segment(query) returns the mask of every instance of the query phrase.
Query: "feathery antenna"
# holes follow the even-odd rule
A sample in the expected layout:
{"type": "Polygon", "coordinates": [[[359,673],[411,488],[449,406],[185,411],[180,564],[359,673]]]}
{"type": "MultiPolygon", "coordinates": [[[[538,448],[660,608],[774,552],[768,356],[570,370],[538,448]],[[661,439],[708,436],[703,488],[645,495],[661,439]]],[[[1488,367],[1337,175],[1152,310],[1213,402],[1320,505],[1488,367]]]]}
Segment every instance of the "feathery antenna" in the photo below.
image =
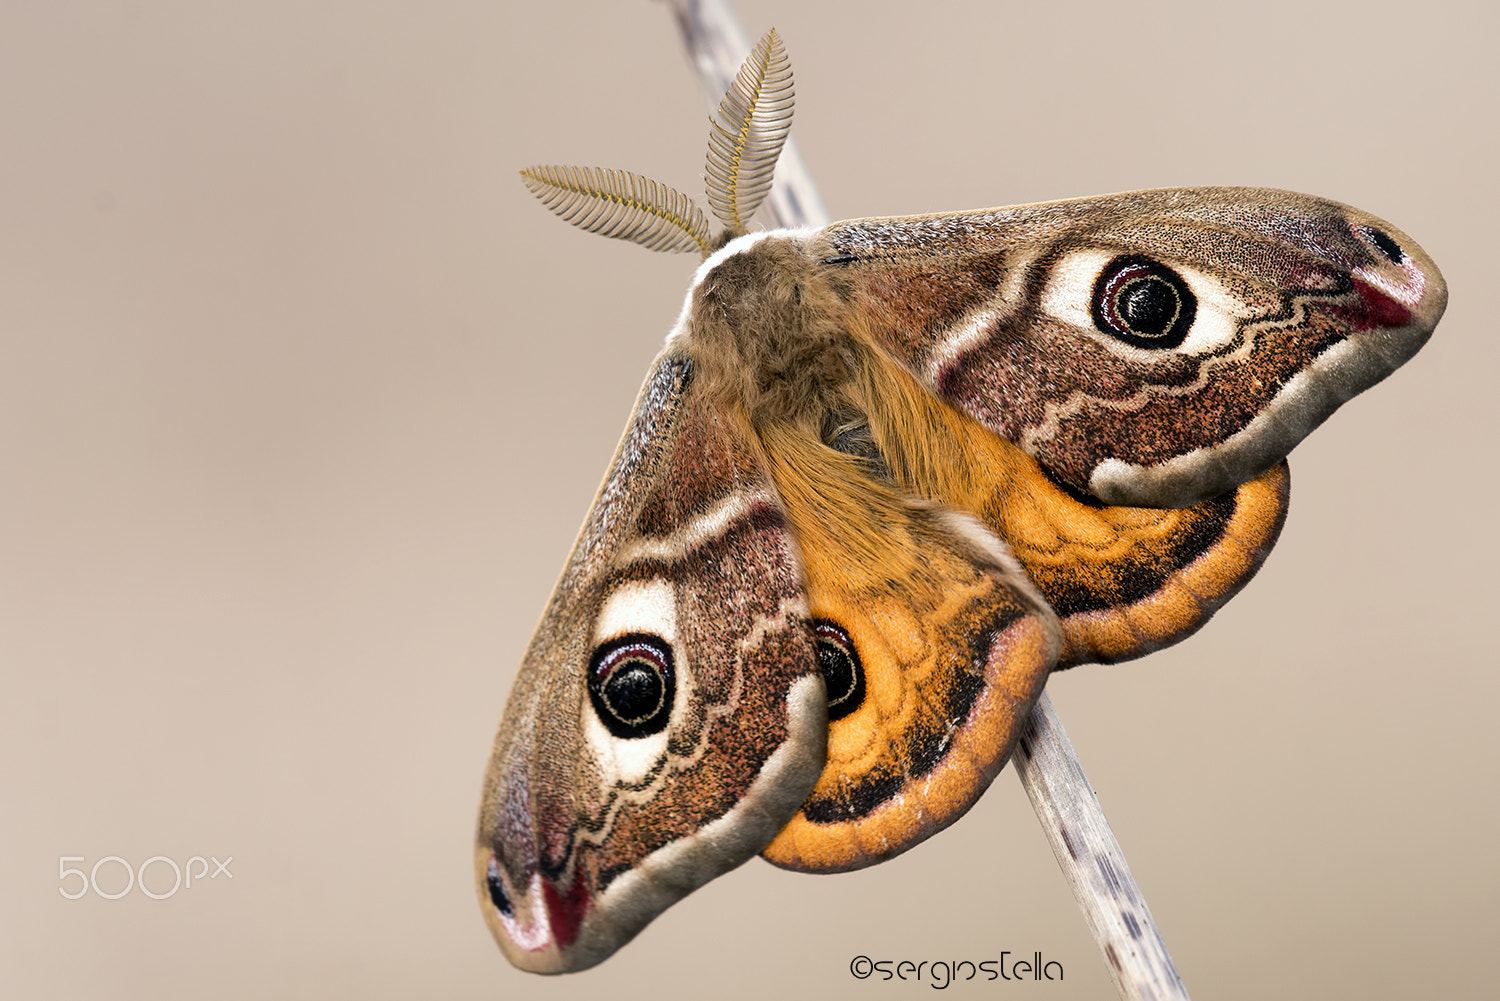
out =
{"type": "MultiPolygon", "coordinates": [[[[774,28],[759,41],[745,61],[711,125],[705,178],[711,207],[731,236],[741,233],[770,190],[776,162],[785,143],[791,123],[793,96],[791,66],[774,28]]],[[[689,196],[672,187],[631,172],[591,167],[540,165],[519,171],[526,186],[549,208],[565,220],[589,232],[634,242],[653,250],[682,252],[696,249],[706,258],[715,246],[705,215],[689,196]]]]}
{"type": "Polygon", "coordinates": [[[519,171],[525,184],[546,206],[567,221],[587,231],[634,242],[653,250],[679,252],[697,249],[706,256],[711,249],[707,219],[691,198],[675,188],[630,172],[600,168],[557,166],[534,166],[519,171]]]}
{"type": "Polygon", "coordinates": [[[711,121],[705,176],[709,202],[716,216],[732,231],[743,231],[770,189],[777,160],[790,128],[795,99],[791,66],[779,36],[772,28],[756,45],[740,69],[734,83],[721,102],[717,118],[711,121]]]}

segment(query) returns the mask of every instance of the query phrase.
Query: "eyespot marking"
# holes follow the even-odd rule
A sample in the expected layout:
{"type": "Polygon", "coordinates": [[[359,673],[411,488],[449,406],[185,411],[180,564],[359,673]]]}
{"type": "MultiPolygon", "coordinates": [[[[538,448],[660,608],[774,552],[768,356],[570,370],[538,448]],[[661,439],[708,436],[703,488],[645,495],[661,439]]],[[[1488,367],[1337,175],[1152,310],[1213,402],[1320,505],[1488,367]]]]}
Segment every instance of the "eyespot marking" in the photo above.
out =
{"type": "Polygon", "coordinates": [[[864,672],[852,640],[842,628],[831,622],[822,620],[814,623],[815,645],[820,668],[824,677],[828,695],[828,718],[830,722],[843,718],[858,709],[864,703],[866,692],[864,672]]]}
{"type": "Polygon", "coordinates": [[[659,637],[647,634],[629,634],[599,645],[591,658],[587,678],[587,685],[596,716],[614,737],[634,740],[662,732],[670,718],[675,694],[675,675],[671,646],[659,637]]]}
{"type": "Polygon", "coordinates": [[[1179,347],[1192,327],[1198,302],[1187,284],[1177,272],[1151,259],[1136,254],[1114,258],[1101,272],[1095,284],[1091,302],[1091,317],[1097,329],[1133,346],[1156,349],[1179,347]]]}

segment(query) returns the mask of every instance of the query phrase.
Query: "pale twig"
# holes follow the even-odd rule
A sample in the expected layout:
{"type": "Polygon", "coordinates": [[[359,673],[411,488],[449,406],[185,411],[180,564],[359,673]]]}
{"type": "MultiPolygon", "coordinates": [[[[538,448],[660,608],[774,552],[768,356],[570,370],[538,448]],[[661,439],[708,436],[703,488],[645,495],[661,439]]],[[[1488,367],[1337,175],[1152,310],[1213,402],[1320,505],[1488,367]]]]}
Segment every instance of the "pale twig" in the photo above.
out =
{"type": "MultiPolygon", "coordinates": [[[[1188,996],[1148,908],[1047,694],[1042,692],[1020,737],[1013,759],[1019,777],[1108,966],[1121,997],[1134,1001],[1187,1001],[1188,996]]],[[[669,0],[711,113],[715,112],[750,47],[728,0],[669,0]]],[[[780,227],[820,227],[831,221],[791,139],[787,141],[777,165],[774,185],[763,211],[780,227]]]]}
{"type": "Polygon", "coordinates": [[[1188,996],[1162,938],[1048,694],[1044,691],[1036,702],[1016,746],[1012,760],[1041,825],[1108,966],[1121,998],[1144,1001],[1186,1000],[1188,996]]]}

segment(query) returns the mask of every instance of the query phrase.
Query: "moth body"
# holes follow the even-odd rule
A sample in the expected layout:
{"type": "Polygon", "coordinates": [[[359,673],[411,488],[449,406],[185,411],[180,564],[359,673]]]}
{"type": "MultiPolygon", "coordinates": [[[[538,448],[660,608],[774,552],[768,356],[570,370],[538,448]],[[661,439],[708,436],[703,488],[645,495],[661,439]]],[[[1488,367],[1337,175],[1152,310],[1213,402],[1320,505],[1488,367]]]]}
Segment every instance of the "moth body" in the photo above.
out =
{"type": "MultiPolygon", "coordinates": [[[[779,230],[729,239],[716,250],[692,201],[625,173],[537,167],[525,175],[550,206],[588,228],[655,246],[697,247],[706,254],[516,677],[485,779],[474,862],[487,922],[512,962],[543,973],[581,969],[603,960],[679,897],[758,853],[779,866],[820,873],[860,868],[907,850],[963,815],[1003,767],[1030,707],[1053,669],[1134,658],[1189,636],[1250,579],[1273,546],[1287,510],[1287,452],[1346,399],[1387,375],[1426,342],[1447,301],[1441,274],[1413,240],[1374,216],[1313,196],[1250,188],[1176,188],[970,212],[841,222],[819,230],[779,230]]],[[[764,193],[789,113],[790,75],[773,32],[757,48],[711,145],[708,172],[715,212],[736,232],[764,193]]]]}

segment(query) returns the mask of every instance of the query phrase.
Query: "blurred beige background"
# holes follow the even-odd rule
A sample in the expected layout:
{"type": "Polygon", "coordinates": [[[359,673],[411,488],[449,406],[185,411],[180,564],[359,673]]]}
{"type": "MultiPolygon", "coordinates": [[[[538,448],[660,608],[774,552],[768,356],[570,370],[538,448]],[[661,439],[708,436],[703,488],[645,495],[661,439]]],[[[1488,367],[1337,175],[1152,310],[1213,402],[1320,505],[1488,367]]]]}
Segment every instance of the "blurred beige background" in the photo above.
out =
{"type": "MultiPolygon", "coordinates": [[[[470,842],[480,778],[511,676],[695,264],[573,232],[536,205],[513,171],[535,161],[625,166],[698,194],[706,116],[664,7],[650,3],[5,3],[0,17],[0,996],[19,998],[591,998],[924,996],[930,985],[854,981],[850,959],[979,960],[1037,951],[1065,965],[1064,983],[955,984],[959,995],[1110,998],[1106,973],[1011,773],[954,829],[881,868],[819,879],[754,862],[683,901],[596,972],[550,980],[513,972],[488,937],[470,887],[470,842]],[[233,857],[230,872],[166,898],[62,899],[58,858],[233,857]]],[[[781,29],[798,75],[797,140],[835,218],[969,208],[1173,184],[1259,184],[1321,193],[1381,214],[1419,240],[1446,271],[1452,306],[1428,348],[1388,382],[1346,407],[1293,455],[1293,507],[1281,544],[1258,579],[1194,639],[1138,664],[1071,671],[1050,688],[1194,997],[1217,999],[1491,997],[1497,830],[1494,619],[1496,329],[1484,313],[1497,273],[1495,8],[1451,2],[941,4],[740,0],[748,32],[781,29]]],[[[158,862],[147,886],[165,893],[171,872],[158,862]]]]}

